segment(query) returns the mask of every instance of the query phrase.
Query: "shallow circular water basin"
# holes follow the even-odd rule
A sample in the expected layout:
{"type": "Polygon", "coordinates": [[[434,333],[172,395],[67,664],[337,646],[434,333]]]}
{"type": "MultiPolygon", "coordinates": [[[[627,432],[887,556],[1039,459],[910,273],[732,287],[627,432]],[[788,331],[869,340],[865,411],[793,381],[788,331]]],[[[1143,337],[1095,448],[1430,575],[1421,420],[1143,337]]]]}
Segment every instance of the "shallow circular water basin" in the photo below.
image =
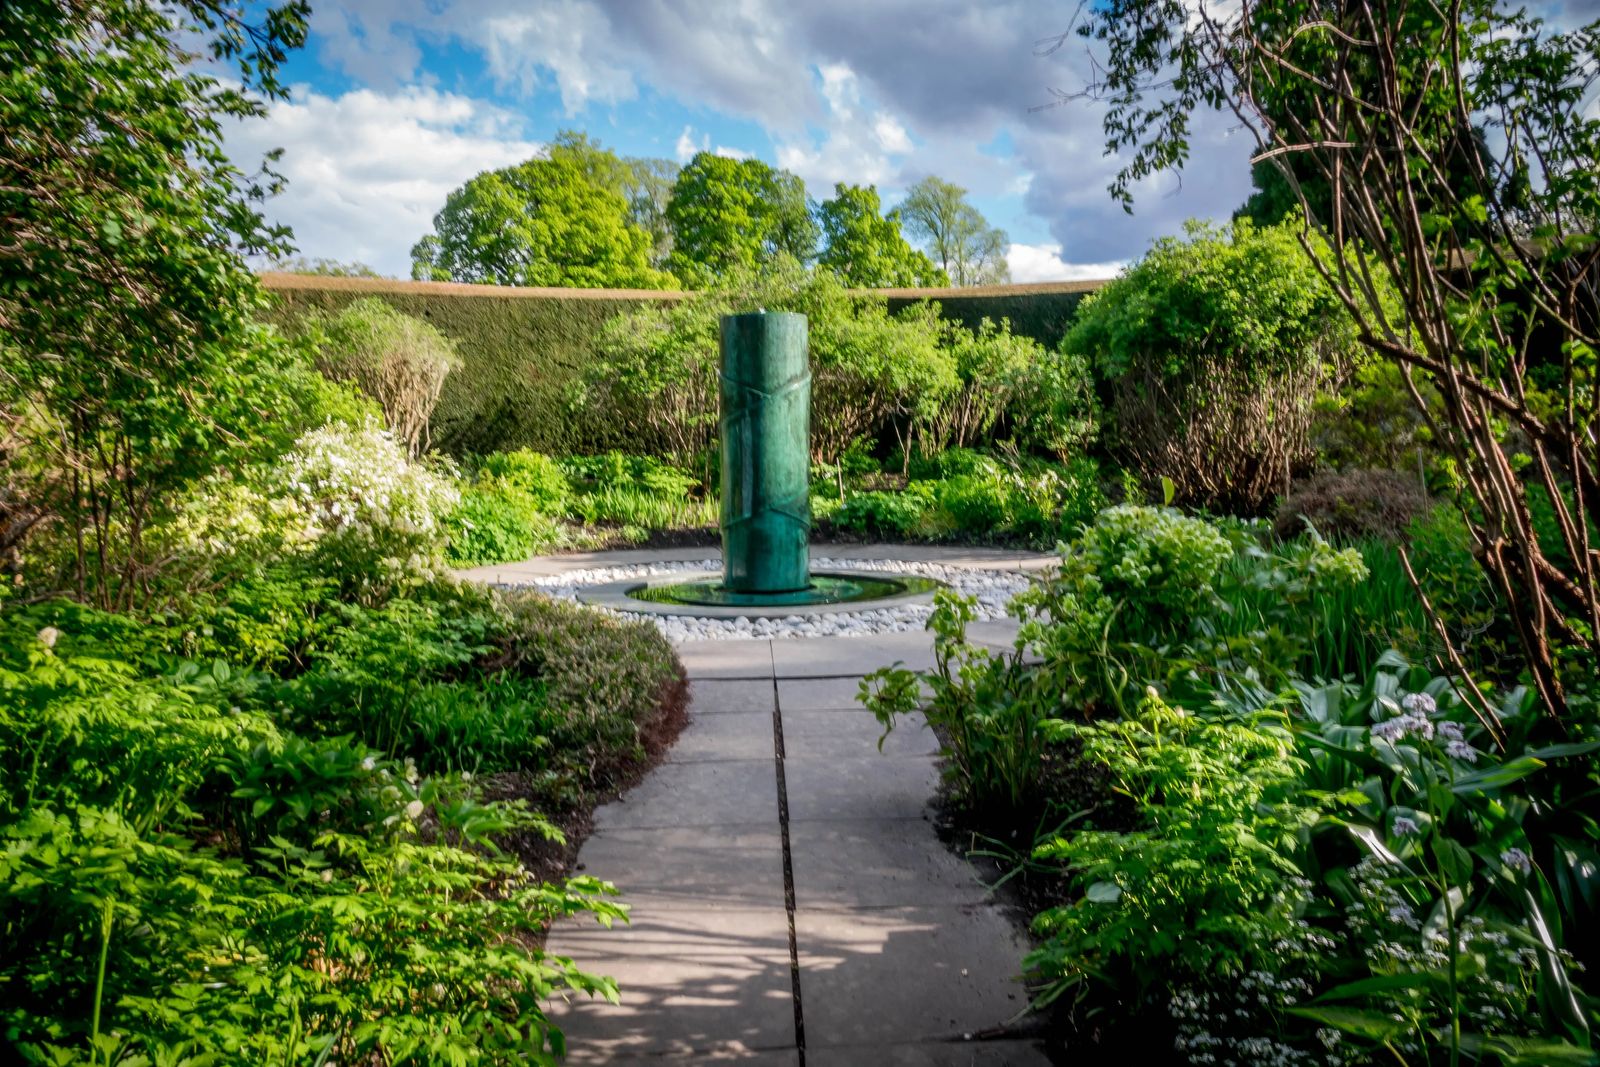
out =
{"type": "Polygon", "coordinates": [[[631,599],[657,604],[706,607],[760,607],[834,605],[846,605],[931,592],[942,585],[937,580],[917,575],[887,576],[860,574],[818,573],[810,575],[810,584],[804,589],[781,593],[749,593],[726,590],[719,580],[694,580],[643,584],[626,592],[631,599]]]}
{"type": "Polygon", "coordinates": [[[853,613],[931,604],[934,592],[947,584],[937,579],[916,574],[838,568],[812,573],[810,588],[783,594],[732,594],[723,589],[720,571],[690,571],[597,584],[576,590],[579,602],[625,612],[659,616],[735,619],[789,618],[839,613],[853,613]]]}

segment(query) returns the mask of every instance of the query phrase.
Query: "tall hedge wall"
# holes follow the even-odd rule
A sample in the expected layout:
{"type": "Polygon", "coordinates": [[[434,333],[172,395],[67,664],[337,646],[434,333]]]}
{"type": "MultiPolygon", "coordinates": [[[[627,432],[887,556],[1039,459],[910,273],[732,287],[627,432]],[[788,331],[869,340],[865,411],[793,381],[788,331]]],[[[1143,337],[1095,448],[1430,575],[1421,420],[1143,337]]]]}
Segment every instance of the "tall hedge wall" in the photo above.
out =
{"type": "MultiPolygon", "coordinates": [[[[456,341],[464,365],[448,377],[431,426],[434,446],[456,455],[522,447],[555,453],[579,453],[629,447],[627,427],[588,425],[569,407],[568,394],[586,362],[594,357],[594,343],[600,326],[610,317],[649,301],[684,299],[686,294],[638,290],[541,289],[268,273],[262,282],[276,298],[275,316],[288,330],[310,308],[335,310],[360,297],[379,296],[401,311],[427,320],[456,341]]],[[[893,311],[920,300],[938,300],[944,316],[974,327],[983,317],[1011,320],[1013,330],[1051,347],[1058,343],[1083,296],[1104,283],[1075,282],[959,289],[881,290],[893,311]]]]}

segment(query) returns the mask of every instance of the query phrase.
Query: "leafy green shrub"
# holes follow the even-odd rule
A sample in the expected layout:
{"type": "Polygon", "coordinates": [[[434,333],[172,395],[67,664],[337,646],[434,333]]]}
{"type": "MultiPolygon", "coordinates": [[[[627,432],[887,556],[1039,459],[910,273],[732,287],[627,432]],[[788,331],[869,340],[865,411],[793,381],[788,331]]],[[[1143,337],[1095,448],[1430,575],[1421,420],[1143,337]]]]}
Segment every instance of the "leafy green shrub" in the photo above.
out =
{"type": "Polygon", "coordinates": [[[474,566],[520,560],[548,551],[562,542],[562,532],[558,522],[544,514],[529,495],[491,483],[486,487],[481,483],[464,490],[456,507],[442,520],[448,543],[447,555],[450,563],[461,566],[474,566]]]}
{"type": "Polygon", "coordinates": [[[1058,581],[1075,587],[1074,598],[1114,634],[1141,637],[1184,633],[1196,618],[1214,604],[1214,581],[1224,563],[1233,555],[1233,546],[1216,528],[1201,519],[1189,517],[1173,509],[1134,505],[1120,505],[1104,510],[1065,551],[1058,581]]]}
{"type": "Polygon", "coordinates": [[[903,492],[870,491],[851,494],[832,511],[831,520],[838,528],[872,536],[886,536],[899,540],[909,539],[919,528],[930,501],[928,492],[908,490],[903,492]]]}
{"type": "Polygon", "coordinates": [[[1064,341],[1065,350],[1092,360],[1107,395],[1113,447],[1150,484],[1169,478],[1179,503],[1255,512],[1287,486],[1292,472],[1310,458],[1309,432],[1312,404],[1326,367],[1348,360],[1358,345],[1350,316],[1299,246],[1293,226],[1256,228],[1242,220],[1222,229],[1191,222],[1185,239],[1164,239],[1114,283],[1083,301],[1078,322],[1064,341]]]}
{"type": "MultiPolygon", "coordinates": [[[[1008,322],[983,319],[974,332],[956,324],[947,324],[945,344],[954,363],[959,386],[935,408],[922,416],[918,423],[920,450],[926,455],[952,447],[968,447],[986,441],[1009,410],[1031,368],[1044,360],[1044,350],[1030,338],[1013,335],[1008,322]]],[[[1035,376],[1028,383],[1035,388],[1042,383],[1035,376]]]]}
{"type": "Polygon", "coordinates": [[[429,444],[429,423],[448,373],[461,364],[452,341],[428,322],[402,313],[381,298],[369,297],[356,300],[333,315],[311,314],[305,323],[319,347],[317,367],[333,381],[351,381],[380,405],[388,427],[414,460],[429,444]]]}
{"type": "Polygon", "coordinates": [[[1022,450],[1055,457],[1064,462],[1073,456],[1078,456],[1098,439],[1102,417],[1089,360],[1081,353],[1063,350],[1041,352],[1023,367],[1013,387],[1006,413],[1013,439],[1022,450]]]}
{"type": "Polygon", "coordinates": [[[1130,717],[1082,726],[1055,720],[1046,730],[1081,744],[1084,761],[1105,769],[1120,811],[1130,805],[1134,826],[1128,830],[1085,829],[1039,843],[1034,858],[1062,865],[1079,896],[1072,902],[1044,910],[1033,922],[1042,943],[1024,962],[1045,984],[1044,1004],[1089,981],[1109,983],[1137,1002],[1195,984],[1226,986],[1274,961],[1275,943],[1293,935],[1306,894],[1297,858],[1300,837],[1315,819],[1316,809],[1299,788],[1303,767],[1284,716],[1261,715],[1241,721],[1215,721],[1169,706],[1151,692],[1130,717]]]}
{"type": "Polygon", "coordinates": [[[494,453],[482,458],[476,472],[478,484],[513,492],[527,499],[533,509],[547,515],[559,514],[572,490],[561,464],[548,456],[526,449],[494,453]]]}
{"type": "Polygon", "coordinates": [[[685,497],[697,487],[697,479],[682,469],[652,456],[625,454],[613,451],[599,455],[563,457],[558,462],[565,475],[582,491],[628,490],[668,497],[685,497]]]}
{"type": "Polygon", "coordinates": [[[1308,521],[1322,535],[1343,541],[1372,537],[1398,542],[1412,522],[1431,511],[1432,503],[1415,476],[1391,470],[1350,470],[1341,472],[1323,471],[1295,484],[1279,503],[1275,525],[1277,536],[1287,539],[1297,535],[1308,521]]]}
{"type": "Polygon", "coordinates": [[[615,985],[530,947],[551,919],[583,911],[609,922],[622,914],[592,878],[545,886],[493,847],[488,835],[509,830],[556,832],[516,806],[483,802],[461,778],[433,779],[348,742],[293,740],[245,696],[250,684],[222,661],[203,667],[161,656],[162,634],[73,605],[51,602],[0,614],[0,929],[10,950],[0,958],[0,983],[9,991],[0,1015],[11,1049],[29,1062],[358,1062],[499,1064],[552,1061],[563,1045],[541,1005],[558,988],[616,998],[615,985]]]}

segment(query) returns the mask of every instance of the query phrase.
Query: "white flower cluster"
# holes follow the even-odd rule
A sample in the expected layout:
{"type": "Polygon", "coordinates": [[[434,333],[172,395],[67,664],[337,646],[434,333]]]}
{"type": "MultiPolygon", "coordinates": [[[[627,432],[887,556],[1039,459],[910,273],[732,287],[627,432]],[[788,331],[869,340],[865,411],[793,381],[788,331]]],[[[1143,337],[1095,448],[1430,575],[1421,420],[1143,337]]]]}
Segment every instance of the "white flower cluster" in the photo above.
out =
{"type": "Polygon", "coordinates": [[[1458,723],[1446,720],[1435,722],[1432,717],[1439,714],[1437,702],[1430,694],[1419,692],[1405,695],[1400,704],[1403,713],[1373,725],[1369,733],[1373,738],[1395,744],[1409,736],[1425,741],[1433,741],[1435,737],[1444,742],[1444,751],[1449,758],[1466,763],[1477,763],[1480,752],[1466,741],[1463,727],[1458,723]]]}
{"type": "Polygon", "coordinates": [[[334,423],[302,436],[280,463],[279,482],[302,510],[311,539],[331,535],[380,536],[389,532],[427,537],[440,529],[436,516],[455,506],[460,497],[451,480],[420,464],[413,463],[388,431],[371,422],[360,429],[334,423]]]}

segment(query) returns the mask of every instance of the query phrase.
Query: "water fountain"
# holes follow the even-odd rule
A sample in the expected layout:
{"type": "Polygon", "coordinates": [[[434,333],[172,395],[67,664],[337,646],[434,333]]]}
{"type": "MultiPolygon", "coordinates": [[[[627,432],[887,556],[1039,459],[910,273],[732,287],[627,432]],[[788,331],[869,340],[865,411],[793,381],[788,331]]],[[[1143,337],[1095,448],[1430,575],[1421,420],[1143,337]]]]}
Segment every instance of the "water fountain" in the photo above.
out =
{"type": "Polygon", "coordinates": [[[809,563],[810,506],[809,485],[810,374],[805,316],[792,313],[759,311],[721,319],[721,464],[723,568],[721,574],[676,575],[597,588],[581,599],[623,609],[649,613],[717,616],[807,614],[833,610],[861,611],[925,600],[940,583],[928,577],[837,570],[812,574],[809,563]]]}

